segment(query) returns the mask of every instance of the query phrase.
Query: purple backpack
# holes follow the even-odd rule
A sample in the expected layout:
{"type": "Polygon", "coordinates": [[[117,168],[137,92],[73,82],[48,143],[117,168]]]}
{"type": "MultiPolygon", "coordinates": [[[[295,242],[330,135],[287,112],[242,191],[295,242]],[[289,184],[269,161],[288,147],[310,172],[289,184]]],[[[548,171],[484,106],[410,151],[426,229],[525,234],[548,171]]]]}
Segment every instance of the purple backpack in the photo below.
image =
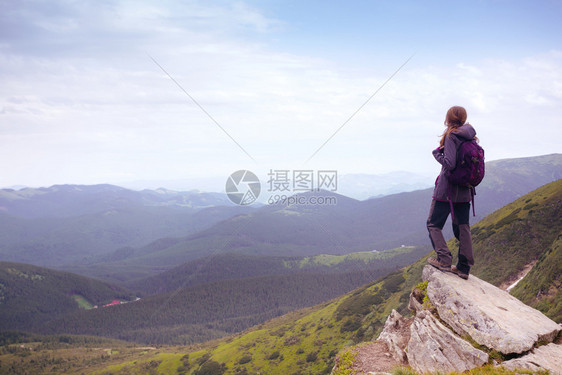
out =
{"type": "MultiPolygon", "coordinates": [[[[468,187],[471,191],[473,215],[475,216],[474,195],[476,194],[474,188],[481,182],[484,177],[485,172],[484,151],[475,140],[465,140],[459,145],[457,152],[456,165],[454,169],[446,172],[446,174],[450,184],[458,185],[468,187]]],[[[454,219],[453,205],[450,199],[450,205],[452,218],[454,219]]],[[[451,185],[449,185],[449,197],[451,197],[451,185]]]]}
{"type": "Polygon", "coordinates": [[[462,142],[458,148],[455,169],[447,172],[447,176],[450,183],[457,185],[469,187],[474,187],[478,185],[484,177],[485,172],[484,151],[475,140],[467,140],[462,142]]]}

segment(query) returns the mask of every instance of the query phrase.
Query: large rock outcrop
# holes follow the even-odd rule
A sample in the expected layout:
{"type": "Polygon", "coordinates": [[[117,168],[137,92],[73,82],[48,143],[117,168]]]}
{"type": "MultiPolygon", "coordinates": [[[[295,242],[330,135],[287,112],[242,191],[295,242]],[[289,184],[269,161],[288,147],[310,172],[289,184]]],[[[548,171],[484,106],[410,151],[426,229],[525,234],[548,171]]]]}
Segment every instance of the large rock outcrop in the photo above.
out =
{"type": "MultiPolygon", "coordinates": [[[[444,273],[430,266],[425,266],[422,276],[427,283],[427,288],[415,288],[410,295],[409,308],[415,312],[415,318],[405,318],[393,309],[376,343],[389,349],[384,354],[392,358],[396,364],[408,364],[419,373],[438,372],[463,372],[483,365],[490,362],[488,353],[496,352],[512,359],[496,365],[510,369],[549,370],[552,375],[562,375],[562,338],[554,342],[562,327],[538,311],[524,304],[506,292],[472,275],[466,281],[451,273],[444,273]]],[[[371,359],[378,361],[382,354],[373,352],[371,359]]]]}
{"type": "Polygon", "coordinates": [[[552,342],[560,330],[560,326],[540,312],[526,305],[508,293],[476,277],[472,276],[466,281],[451,273],[444,273],[430,266],[426,266],[423,271],[423,280],[428,281],[427,296],[437,310],[439,317],[445,322],[459,335],[468,335],[479,344],[505,354],[518,354],[529,351],[539,342],[552,342]]]}
{"type": "Polygon", "coordinates": [[[407,346],[407,356],[410,366],[419,373],[434,372],[440,371],[451,372],[453,371],[462,372],[481,366],[487,363],[489,358],[488,354],[480,350],[475,348],[469,343],[456,335],[435,318],[429,311],[420,311],[417,314],[411,326],[411,336],[407,346]]]}

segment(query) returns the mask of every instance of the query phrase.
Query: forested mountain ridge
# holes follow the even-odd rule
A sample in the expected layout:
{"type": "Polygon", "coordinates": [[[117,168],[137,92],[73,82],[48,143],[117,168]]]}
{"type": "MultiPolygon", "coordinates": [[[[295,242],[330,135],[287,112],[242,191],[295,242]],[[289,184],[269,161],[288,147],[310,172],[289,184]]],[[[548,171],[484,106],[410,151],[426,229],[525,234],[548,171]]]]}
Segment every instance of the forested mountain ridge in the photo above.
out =
{"type": "Polygon", "coordinates": [[[138,280],[133,280],[124,284],[130,289],[143,294],[153,294],[171,292],[179,289],[216,281],[271,275],[281,275],[301,273],[329,274],[374,271],[390,271],[410,263],[425,254],[424,248],[408,247],[403,247],[377,252],[367,252],[353,253],[339,256],[325,254],[306,257],[290,257],[260,256],[229,253],[210,256],[185,263],[172,269],[154,276],[138,280]]]}
{"type": "MultiPolygon", "coordinates": [[[[258,255],[305,256],[325,253],[342,254],[351,252],[389,249],[403,245],[427,244],[425,222],[432,189],[396,194],[360,202],[337,194],[337,205],[244,207],[232,205],[206,207],[227,202],[224,195],[211,193],[177,192],[161,189],[137,192],[111,185],[56,185],[50,188],[0,189],[0,260],[26,263],[57,268],[114,282],[124,282],[153,275],[194,259],[222,253],[238,253],[258,255]]],[[[477,190],[476,205],[477,219],[540,185],[562,177],[562,155],[556,154],[527,158],[488,161],[486,178],[477,190]]]]}
{"type": "Polygon", "coordinates": [[[84,334],[110,337],[148,344],[184,344],[200,342],[234,333],[290,311],[319,303],[335,297],[384,275],[420,257],[426,250],[417,248],[405,247],[378,253],[359,253],[342,256],[323,255],[310,258],[258,257],[229,254],[200,260],[180,266],[163,274],[130,285],[135,294],[128,292],[125,298],[114,293],[101,302],[97,295],[109,290],[122,291],[120,288],[85,277],[28,265],[4,262],[0,279],[1,290],[5,299],[0,305],[0,317],[5,318],[0,330],[22,330],[28,332],[47,334],[84,334]],[[133,302],[105,308],[92,309],[93,305],[109,304],[115,299],[124,302],[133,302]]]}
{"type": "MultiPolygon", "coordinates": [[[[157,371],[165,373],[178,373],[195,374],[211,367],[221,369],[227,374],[261,372],[271,374],[317,374],[330,373],[336,353],[348,345],[369,340],[377,335],[391,310],[396,309],[405,314],[409,294],[413,287],[421,281],[421,271],[427,262],[425,257],[413,264],[379,279],[331,301],[277,318],[229,338],[210,342],[202,347],[189,349],[182,347],[128,354],[117,362],[109,356],[93,364],[73,371],[123,373],[157,371]]],[[[521,298],[529,298],[529,303],[560,323],[559,311],[551,307],[561,305],[559,278],[562,261],[559,241],[561,233],[562,181],[558,180],[522,197],[473,226],[476,263],[474,274],[497,285],[512,281],[529,261],[534,265],[532,271],[511,291],[515,295],[522,293],[521,298]]],[[[19,366],[35,366],[30,360],[39,358],[27,351],[25,356],[1,356],[2,366],[16,360],[19,366]]],[[[119,309],[127,305],[110,307],[119,309]]],[[[48,355],[65,355],[52,353],[48,355]]]]}
{"type": "Polygon", "coordinates": [[[317,304],[336,297],[387,273],[383,270],[327,274],[301,273],[286,275],[270,275],[246,278],[223,280],[145,297],[138,301],[108,308],[78,311],[47,322],[40,329],[33,331],[42,334],[72,334],[104,336],[149,345],[184,345],[197,343],[239,332],[273,318],[301,308],[317,304]]]}
{"type": "MultiPolygon", "coordinates": [[[[334,193],[322,192],[306,193],[337,199],[336,205],[268,205],[246,214],[227,219],[197,233],[181,238],[163,239],[139,248],[132,249],[118,261],[109,259],[89,266],[98,273],[89,275],[98,277],[105,268],[117,268],[121,270],[144,269],[149,277],[150,266],[165,269],[212,254],[233,253],[274,256],[308,256],[320,254],[338,254],[394,248],[403,245],[427,245],[427,231],[425,224],[431,199],[432,189],[395,194],[364,201],[359,201],[334,193]]],[[[473,223],[509,202],[540,186],[562,177],[562,154],[495,161],[487,163],[486,177],[481,185],[477,187],[475,202],[477,217],[470,219],[473,223]]],[[[450,228],[447,224],[446,235],[451,236],[450,228]]]]}
{"type": "MultiPolygon", "coordinates": [[[[315,374],[330,373],[336,353],[348,345],[370,340],[378,335],[389,313],[393,308],[406,315],[409,295],[414,286],[421,282],[421,272],[426,263],[427,256],[413,264],[332,301],[315,307],[295,312],[260,325],[231,338],[209,343],[205,349],[188,351],[171,351],[167,358],[159,357],[157,364],[158,368],[169,366],[187,374],[194,374],[204,368],[218,365],[224,374],[251,373],[261,372],[271,374],[315,374]]],[[[535,262],[536,275],[532,271],[511,291],[515,296],[530,289],[555,292],[530,296],[530,303],[560,324],[559,310],[550,309],[561,304],[559,278],[562,261],[560,242],[562,209],[562,179],[527,194],[472,227],[475,233],[474,246],[477,265],[474,269],[474,274],[496,285],[512,280],[520,271],[519,263],[535,262]],[[542,279],[537,277],[546,266],[550,270],[542,279]],[[527,258],[522,256],[528,248],[532,248],[527,258]],[[521,233],[522,228],[530,231],[521,233]]],[[[145,358],[141,364],[130,361],[123,364],[130,370],[150,361],[145,358]]],[[[448,243],[454,248],[454,240],[448,243]]]]}
{"type": "Polygon", "coordinates": [[[108,304],[115,300],[126,302],[135,300],[136,296],[128,290],[102,282],[73,274],[20,263],[0,262],[0,331],[15,330],[35,330],[41,327],[46,321],[65,316],[70,313],[103,305],[108,304]]]}

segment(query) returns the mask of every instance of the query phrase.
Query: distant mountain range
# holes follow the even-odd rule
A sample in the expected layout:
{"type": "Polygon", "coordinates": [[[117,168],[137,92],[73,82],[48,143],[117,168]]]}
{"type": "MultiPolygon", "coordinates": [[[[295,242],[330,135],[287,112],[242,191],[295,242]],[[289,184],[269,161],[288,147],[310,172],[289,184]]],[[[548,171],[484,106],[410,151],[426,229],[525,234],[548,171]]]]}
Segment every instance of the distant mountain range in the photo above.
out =
{"type": "Polygon", "coordinates": [[[46,266],[59,266],[76,263],[129,246],[140,246],[163,237],[185,235],[199,231],[227,218],[252,210],[251,208],[233,205],[222,194],[191,192],[175,192],[163,189],[137,192],[111,185],[57,185],[47,188],[14,190],[8,189],[0,190],[0,260],[20,262],[46,266]]]}
{"type": "Polygon", "coordinates": [[[61,217],[74,217],[113,210],[126,209],[131,209],[139,207],[159,207],[183,209],[195,209],[214,206],[229,206],[233,205],[224,194],[216,193],[208,193],[196,191],[180,192],[164,189],[135,191],[112,185],[103,184],[99,185],[56,185],[46,188],[24,188],[19,190],[5,189],[0,190],[0,211],[13,216],[24,218],[61,217]]]}
{"type": "MultiPolygon", "coordinates": [[[[294,205],[281,204],[264,206],[245,214],[221,221],[206,229],[184,237],[162,239],[141,247],[122,252],[119,260],[113,255],[106,259],[100,258],[86,267],[67,269],[96,277],[105,277],[112,273],[108,269],[118,269],[121,276],[141,269],[148,275],[197,258],[224,253],[236,253],[271,256],[307,256],[319,254],[343,254],[361,251],[382,250],[407,245],[423,245],[428,243],[425,224],[431,199],[432,188],[359,201],[338,194],[327,192],[315,192],[302,194],[308,201],[310,197],[320,197],[337,201],[334,205],[294,205]]],[[[544,184],[562,177],[562,155],[557,154],[539,157],[505,160],[487,163],[487,177],[478,189],[475,203],[477,215],[474,222],[520,196],[544,184]]],[[[448,225],[446,232],[451,237],[451,231],[448,225]]]]}
{"type": "MultiPolygon", "coordinates": [[[[270,256],[310,256],[320,254],[339,254],[396,248],[402,245],[427,245],[426,218],[431,198],[431,189],[406,192],[360,201],[336,193],[314,192],[303,194],[305,198],[318,197],[334,199],[338,203],[329,205],[294,205],[235,206],[222,194],[193,192],[177,192],[163,189],[134,191],[111,185],[56,185],[49,188],[13,190],[9,189],[0,190],[0,260],[54,267],[114,282],[125,282],[154,275],[189,261],[219,254],[233,253],[270,256]]],[[[537,187],[562,177],[562,154],[488,162],[486,178],[477,189],[475,221],[537,187]]]]}
{"type": "Polygon", "coordinates": [[[369,174],[349,174],[338,176],[338,193],[356,199],[361,200],[399,193],[424,189],[432,186],[435,177],[401,171],[375,175],[369,174]]]}
{"type": "MultiPolygon", "coordinates": [[[[338,190],[340,194],[356,199],[362,200],[377,196],[393,194],[401,192],[417,190],[429,187],[433,182],[434,177],[405,171],[397,171],[393,172],[380,174],[346,174],[338,175],[338,190]]],[[[126,182],[117,185],[135,190],[150,189],[157,189],[158,187],[165,186],[171,189],[179,191],[197,189],[201,191],[210,191],[219,192],[225,189],[226,176],[220,177],[201,178],[170,180],[126,182]]]]}

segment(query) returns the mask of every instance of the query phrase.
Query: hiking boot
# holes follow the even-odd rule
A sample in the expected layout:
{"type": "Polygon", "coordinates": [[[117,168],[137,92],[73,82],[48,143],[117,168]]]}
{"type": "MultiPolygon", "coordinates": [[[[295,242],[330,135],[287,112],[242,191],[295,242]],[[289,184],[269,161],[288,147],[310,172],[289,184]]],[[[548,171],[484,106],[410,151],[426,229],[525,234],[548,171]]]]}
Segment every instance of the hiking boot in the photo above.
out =
{"type": "Polygon", "coordinates": [[[434,267],[444,272],[451,272],[451,266],[448,266],[440,262],[438,259],[430,257],[429,259],[428,257],[428,263],[434,267]]]}
{"type": "Polygon", "coordinates": [[[464,273],[460,271],[459,270],[455,265],[451,266],[451,272],[455,273],[456,274],[461,278],[467,280],[469,276],[467,273],[464,273]]]}

